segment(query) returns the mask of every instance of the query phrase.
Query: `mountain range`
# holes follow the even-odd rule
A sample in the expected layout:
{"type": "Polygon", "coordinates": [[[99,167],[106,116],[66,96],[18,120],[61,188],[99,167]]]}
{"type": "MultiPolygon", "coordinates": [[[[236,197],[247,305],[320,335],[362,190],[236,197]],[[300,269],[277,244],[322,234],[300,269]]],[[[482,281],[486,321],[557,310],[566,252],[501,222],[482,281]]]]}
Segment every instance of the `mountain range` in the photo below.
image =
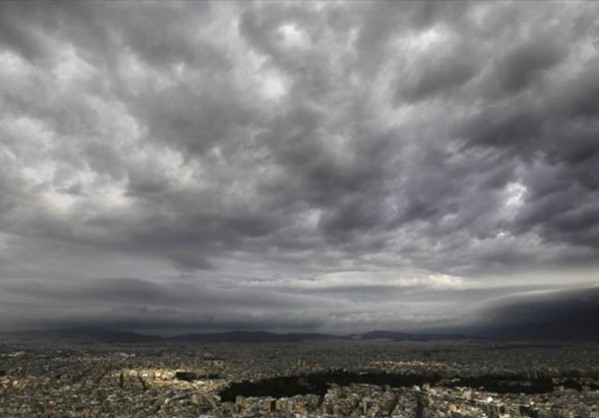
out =
{"type": "Polygon", "coordinates": [[[29,331],[6,333],[0,333],[0,341],[44,341],[90,343],[221,343],[294,343],[306,341],[357,340],[372,340],[379,339],[395,341],[428,341],[446,339],[459,339],[472,338],[462,335],[423,334],[386,331],[374,331],[361,334],[337,335],[318,333],[276,333],[264,331],[235,331],[212,333],[194,333],[178,335],[171,337],[163,337],[155,335],[150,335],[129,331],[101,328],[76,327],[70,328],[36,331],[29,331]]]}

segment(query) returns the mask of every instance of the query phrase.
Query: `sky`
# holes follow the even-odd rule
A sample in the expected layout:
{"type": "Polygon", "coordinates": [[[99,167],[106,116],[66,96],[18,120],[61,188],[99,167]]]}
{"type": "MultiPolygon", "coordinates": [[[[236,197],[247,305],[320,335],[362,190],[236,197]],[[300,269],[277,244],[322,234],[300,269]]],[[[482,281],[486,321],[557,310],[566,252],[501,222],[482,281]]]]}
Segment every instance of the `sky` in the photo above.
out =
{"type": "Polygon", "coordinates": [[[140,2],[0,2],[0,331],[91,325],[164,333],[250,329],[349,333],[374,329],[428,330],[487,323],[513,324],[525,317],[571,314],[576,306],[591,313],[599,304],[599,2],[357,2],[140,2]]]}

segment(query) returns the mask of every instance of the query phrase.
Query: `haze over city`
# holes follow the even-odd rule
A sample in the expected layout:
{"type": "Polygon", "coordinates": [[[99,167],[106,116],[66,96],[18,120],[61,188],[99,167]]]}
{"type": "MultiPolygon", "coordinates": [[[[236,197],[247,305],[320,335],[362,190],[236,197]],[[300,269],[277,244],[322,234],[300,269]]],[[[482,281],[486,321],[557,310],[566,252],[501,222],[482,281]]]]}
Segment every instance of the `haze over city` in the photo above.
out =
{"type": "Polygon", "coordinates": [[[84,326],[124,329],[163,335],[230,330],[349,333],[379,329],[430,332],[543,327],[543,336],[586,335],[599,312],[599,2],[126,2],[0,2],[0,332],[84,326]]]}

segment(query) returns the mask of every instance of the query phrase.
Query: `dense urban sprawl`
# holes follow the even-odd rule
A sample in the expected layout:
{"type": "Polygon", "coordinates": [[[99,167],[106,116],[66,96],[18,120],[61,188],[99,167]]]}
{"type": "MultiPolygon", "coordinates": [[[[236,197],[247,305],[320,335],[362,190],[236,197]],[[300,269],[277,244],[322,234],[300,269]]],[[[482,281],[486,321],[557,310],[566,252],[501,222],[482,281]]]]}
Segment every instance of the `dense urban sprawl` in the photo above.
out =
{"type": "Polygon", "coordinates": [[[536,418],[599,417],[599,348],[595,345],[538,345],[480,340],[400,342],[382,341],[343,341],[266,344],[110,344],[41,344],[8,343],[0,344],[0,417],[7,417],[244,417],[305,417],[492,418],[525,417],[536,418]]]}

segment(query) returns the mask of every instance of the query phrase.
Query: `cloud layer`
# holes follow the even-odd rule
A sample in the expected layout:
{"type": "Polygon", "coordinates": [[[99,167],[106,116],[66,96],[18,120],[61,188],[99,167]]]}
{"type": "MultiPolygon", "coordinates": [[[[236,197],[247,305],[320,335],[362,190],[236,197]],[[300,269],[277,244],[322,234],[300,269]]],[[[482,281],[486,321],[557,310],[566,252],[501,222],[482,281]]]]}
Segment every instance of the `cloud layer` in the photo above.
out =
{"type": "Polygon", "coordinates": [[[463,302],[475,293],[480,301],[525,291],[597,283],[599,244],[599,41],[598,6],[593,3],[345,2],[275,3],[3,2],[0,6],[0,286],[3,301],[0,311],[3,328],[70,323],[76,319],[140,327],[313,329],[434,326],[459,323],[476,308],[463,309],[463,302]]]}

